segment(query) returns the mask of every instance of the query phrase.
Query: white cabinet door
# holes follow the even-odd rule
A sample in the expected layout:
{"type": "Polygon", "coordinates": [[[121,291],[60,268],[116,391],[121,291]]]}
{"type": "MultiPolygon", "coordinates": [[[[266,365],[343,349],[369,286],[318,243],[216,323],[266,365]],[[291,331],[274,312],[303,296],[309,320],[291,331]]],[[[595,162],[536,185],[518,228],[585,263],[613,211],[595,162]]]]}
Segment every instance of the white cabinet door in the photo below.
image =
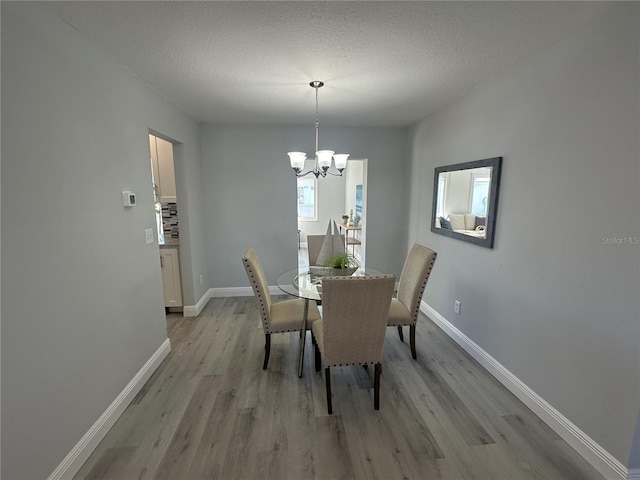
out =
{"type": "Polygon", "coordinates": [[[155,189],[158,201],[163,202],[176,202],[175,176],[173,154],[173,145],[169,142],[153,135],[149,135],[152,167],[155,189]]]}
{"type": "Polygon", "coordinates": [[[182,302],[179,261],[178,249],[172,248],[160,248],[160,255],[162,274],[164,301],[165,307],[173,307],[182,306],[182,302]]]}

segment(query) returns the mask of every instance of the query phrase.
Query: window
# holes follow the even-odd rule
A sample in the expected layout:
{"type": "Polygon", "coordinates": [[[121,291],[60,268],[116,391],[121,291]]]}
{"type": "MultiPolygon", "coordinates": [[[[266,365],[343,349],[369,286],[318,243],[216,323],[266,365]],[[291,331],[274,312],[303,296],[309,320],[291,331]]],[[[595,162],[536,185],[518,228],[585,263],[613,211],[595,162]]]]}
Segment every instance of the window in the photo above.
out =
{"type": "Polygon", "coordinates": [[[297,201],[298,219],[305,221],[317,221],[317,199],[316,178],[297,178],[297,201]]]}
{"type": "Polygon", "coordinates": [[[471,208],[471,213],[478,215],[486,215],[487,213],[488,196],[489,192],[490,176],[482,174],[484,175],[473,175],[473,182],[472,199],[471,208]]]}

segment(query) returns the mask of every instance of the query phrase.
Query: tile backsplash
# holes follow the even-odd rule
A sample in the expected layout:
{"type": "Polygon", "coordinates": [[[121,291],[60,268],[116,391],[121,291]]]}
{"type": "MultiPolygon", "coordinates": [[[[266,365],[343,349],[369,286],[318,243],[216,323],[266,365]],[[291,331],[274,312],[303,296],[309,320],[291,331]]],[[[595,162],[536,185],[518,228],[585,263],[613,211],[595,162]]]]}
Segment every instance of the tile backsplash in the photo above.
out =
{"type": "Polygon", "coordinates": [[[162,202],[161,205],[162,215],[163,231],[165,237],[179,237],[178,216],[177,203],[173,202],[162,202]]]}

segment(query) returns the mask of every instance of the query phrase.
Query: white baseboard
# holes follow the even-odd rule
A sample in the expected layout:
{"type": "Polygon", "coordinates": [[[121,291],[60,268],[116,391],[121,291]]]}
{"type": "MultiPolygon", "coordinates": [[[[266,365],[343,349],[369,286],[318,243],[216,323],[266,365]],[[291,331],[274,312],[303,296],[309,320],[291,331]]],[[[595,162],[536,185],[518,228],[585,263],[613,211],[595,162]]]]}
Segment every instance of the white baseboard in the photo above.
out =
{"type": "Polygon", "coordinates": [[[479,346],[458,329],[428,304],[421,302],[421,310],[449,336],[478,362],[502,384],[517,397],[607,479],[626,480],[640,480],[640,471],[629,472],[626,467],[530,388],[479,346]]]}
{"type": "Polygon", "coordinates": [[[629,470],[627,476],[627,480],[640,480],[640,468],[634,468],[633,470],[629,470]]]}
{"type": "MultiPolygon", "coordinates": [[[[183,317],[195,317],[200,314],[210,299],[216,297],[232,297],[253,296],[254,294],[251,287],[230,287],[226,288],[210,288],[200,299],[195,306],[183,306],[183,317]]],[[[284,295],[284,292],[276,286],[270,286],[269,289],[271,295],[284,295]]]]}
{"type": "MultiPolygon", "coordinates": [[[[218,297],[234,297],[253,296],[254,293],[251,287],[232,287],[228,288],[220,288],[210,289],[211,294],[211,298],[218,297]]],[[[271,295],[286,295],[281,289],[276,286],[269,286],[269,291],[271,295]]]]}
{"type": "Polygon", "coordinates": [[[50,475],[47,480],[71,480],[124,411],[171,350],[170,340],[166,339],[117,397],[50,475]]]}
{"type": "Polygon", "coordinates": [[[183,306],[183,317],[197,317],[202,311],[211,297],[212,297],[211,293],[213,289],[208,289],[203,295],[199,301],[197,302],[195,306],[183,306]]]}
{"type": "Polygon", "coordinates": [[[214,288],[210,289],[211,297],[221,297],[250,296],[254,295],[252,289],[249,285],[248,287],[238,287],[218,288],[214,288]]]}

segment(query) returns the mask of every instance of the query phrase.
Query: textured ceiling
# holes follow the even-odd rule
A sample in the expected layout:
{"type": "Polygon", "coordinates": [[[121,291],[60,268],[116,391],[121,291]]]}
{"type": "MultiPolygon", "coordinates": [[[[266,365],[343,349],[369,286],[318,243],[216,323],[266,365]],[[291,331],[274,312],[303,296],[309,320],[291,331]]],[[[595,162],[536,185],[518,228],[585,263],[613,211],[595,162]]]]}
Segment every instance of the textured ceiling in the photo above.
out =
{"type": "Polygon", "coordinates": [[[194,119],[208,122],[238,124],[313,124],[315,95],[308,82],[320,79],[327,84],[319,91],[320,125],[359,126],[405,126],[417,121],[480,84],[562,38],[568,32],[599,12],[607,2],[415,2],[405,1],[389,2],[367,1],[346,2],[204,1],[198,2],[132,1],[116,2],[75,1],[50,2],[46,5],[194,119]]]}

